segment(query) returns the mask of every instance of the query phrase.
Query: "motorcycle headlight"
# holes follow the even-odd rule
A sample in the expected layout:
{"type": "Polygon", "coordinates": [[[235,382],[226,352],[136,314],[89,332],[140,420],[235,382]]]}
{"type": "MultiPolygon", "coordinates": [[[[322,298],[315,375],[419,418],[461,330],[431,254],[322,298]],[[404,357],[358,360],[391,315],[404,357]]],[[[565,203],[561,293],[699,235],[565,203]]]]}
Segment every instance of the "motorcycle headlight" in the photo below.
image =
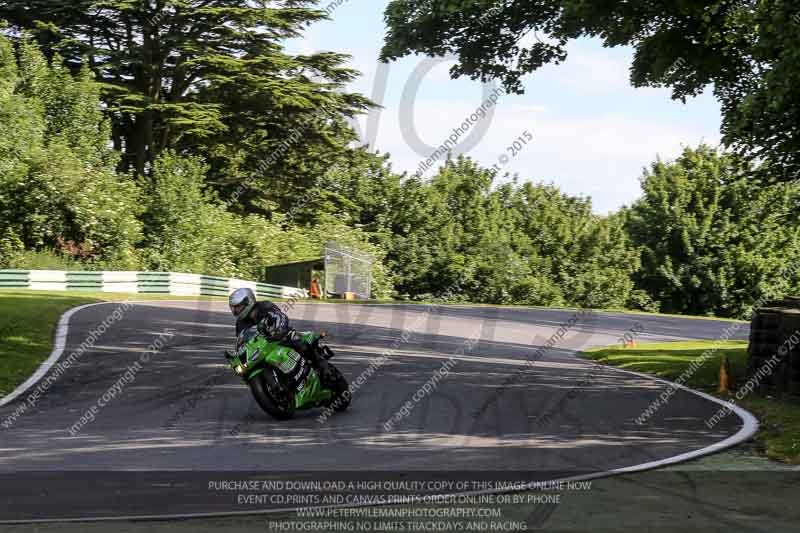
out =
{"type": "Polygon", "coordinates": [[[237,375],[241,376],[244,375],[245,371],[245,367],[244,366],[240,364],[241,365],[237,365],[234,369],[237,375]]]}

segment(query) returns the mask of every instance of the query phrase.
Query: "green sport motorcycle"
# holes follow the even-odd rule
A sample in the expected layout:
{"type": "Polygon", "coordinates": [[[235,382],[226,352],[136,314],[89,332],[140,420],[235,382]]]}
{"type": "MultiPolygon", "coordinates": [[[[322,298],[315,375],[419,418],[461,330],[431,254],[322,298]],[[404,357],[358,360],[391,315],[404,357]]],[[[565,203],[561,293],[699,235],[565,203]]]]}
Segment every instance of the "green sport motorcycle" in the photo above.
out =
{"type": "MultiPolygon", "coordinates": [[[[339,412],[347,410],[351,399],[348,382],[340,371],[328,362],[330,370],[324,382],[319,373],[308,361],[293,349],[268,340],[258,332],[257,325],[242,331],[238,337],[235,352],[226,351],[225,356],[234,372],[247,384],[260,407],[277,420],[290,420],[296,411],[320,407],[327,407],[339,412]]],[[[332,349],[320,343],[327,333],[300,332],[301,337],[322,359],[329,360],[334,356],[332,349]]]]}

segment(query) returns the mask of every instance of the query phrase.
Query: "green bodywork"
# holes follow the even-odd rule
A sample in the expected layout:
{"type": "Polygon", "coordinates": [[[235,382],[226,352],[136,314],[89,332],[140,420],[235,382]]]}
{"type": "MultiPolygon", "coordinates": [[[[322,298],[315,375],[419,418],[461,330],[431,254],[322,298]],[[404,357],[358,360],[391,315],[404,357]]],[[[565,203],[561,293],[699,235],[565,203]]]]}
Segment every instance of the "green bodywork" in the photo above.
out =
{"type": "MultiPolygon", "coordinates": [[[[286,374],[290,374],[302,360],[302,356],[290,348],[268,340],[259,334],[255,326],[240,333],[236,356],[230,363],[233,370],[247,383],[261,374],[270,367],[274,367],[286,374]]],[[[320,406],[331,400],[334,394],[332,391],[323,387],[319,376],[315,369],[309,368],[308,376],[295,388],[295,409],[302,410],[320,406]]],[[[319,336],[312,332],[301,333],[301,338],[308,343],[315,341],[319,336]]]]}

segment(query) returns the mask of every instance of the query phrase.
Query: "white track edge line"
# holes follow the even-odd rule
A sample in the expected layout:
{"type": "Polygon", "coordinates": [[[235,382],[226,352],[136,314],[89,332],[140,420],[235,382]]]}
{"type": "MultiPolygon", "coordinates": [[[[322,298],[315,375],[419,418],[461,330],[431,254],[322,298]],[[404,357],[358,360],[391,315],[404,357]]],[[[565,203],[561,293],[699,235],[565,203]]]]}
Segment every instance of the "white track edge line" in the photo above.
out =
{"type": "Polygon", "coordinates": [[[0,400],[0,407],[5,406],[24,394],[47,374],[62,356],[65,348],[69,327],[69,320],[75,314],[85,309],[102,305],[121,305],[126,303],[130,305],[142,305],[150,303],[198,303],[213,302],[212,300],[124,300],[117,301],[96,302],[75,307],[68,310],[60,317],[54,336],[54,346],[50,355],[29,378],[0,400]]]}
{"type": "Polygon", "coordinates": [[[49,356],[30,377],[13,391],[7,395],[0,399],[0,407],[4,406],[10,403],[26,392],[47,374],[58,361],[63,354],[66,344],[69,326],[69,320],[75,313],[88,308],[100,305],[104,305],[115,302],[99,302],[79,306],[72,308],[67,311],[60,317],[55,333],[53,350],[49,356]]]}
{"type": "Polygon", "coordinates": [[[617,371],[662,383],[685,391],[729,409],[742,419],[742,426],[739,431],[723,440],[703,448],[664,459],[630,467],[621,468],[609,471],[614,474],[643,471],[683,462],[699,457],[712,454],[739,444],[751,438],[759,430],[759,423],[756,417],[749,412],[734,403],[725,401],[712,395],[696,390],[686,386],[653,376],[611,366],[602,365],[617,371]]]}
{"type": "MultiPolygon", "coordinates": [[[[548,483],[553,484],[600,479],[624,474],[642,472],[680,463],[727,449],[739,444],[751,438],[759,428],[758,420],[750,413],[738,406],[697,390],[653,376],[606,365],[601,365],[610,369],[678,388],[730,409],[739,416],[743,424],[737,433],[709,446],[663,459],[626,467],[597,472],[590,474],[573,476],[533,482],[516,490],[484,490],[433,496],[442,499],[460,496],[522,492],[526,490],[536,490],[536,487],[548,483]]],[[[349,504],[296,508],[274,509],[247,511],[235,511],[211,513],[198,513],[151,515],[136,515],[84,518],[57,518],[4,521],[0,520],[0,524],[67,523],[81,523],[135,521],[178,520],[270,515],[295,513],[311,509],[322,510],[345,508],[378,507],[399,504],[393,503],[368,503],[355,505],[349,504]]]]}

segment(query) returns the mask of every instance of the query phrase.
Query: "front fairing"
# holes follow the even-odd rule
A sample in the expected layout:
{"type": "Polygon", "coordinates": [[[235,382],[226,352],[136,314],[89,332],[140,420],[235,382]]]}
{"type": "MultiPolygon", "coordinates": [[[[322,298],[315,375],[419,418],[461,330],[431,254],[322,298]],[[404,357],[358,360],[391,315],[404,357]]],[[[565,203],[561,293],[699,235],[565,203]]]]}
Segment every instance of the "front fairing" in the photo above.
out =
{"type": "MultiPolygon", "coordinates": [[[[279,369],[285,374],[291,374],[298,364],[309,364],[304,362],[299,354],[290,348],[275,342],[271,342],[258,333],[255,327],[242,332],[237,340],[236,356],[231,360],[231,366],[235,373],[241,377],[243,381],[248,382],[272,367],[279,369]]],[[[332,392],[322,386],[317,372],[313,369],[309,368],[305,379],[296,385],[295,397],[296,409],[305,409],[320,405],[332,398],[332,392]]],[[[311,332],[299,333],[303,341],[311,343],[319,338],[318,334],[311,332]]]]}
{"type": "Polygon", "coordinates": [[[237,340],[236,357],[231,361],[231,365],[235,372],[247,381],[264,371],[265,367],[272,366],[287,374],[292,372],[300,361],[300,355],[290,348],[268,340],[259,333],[255,326],[241,332],[237,340]]]}

